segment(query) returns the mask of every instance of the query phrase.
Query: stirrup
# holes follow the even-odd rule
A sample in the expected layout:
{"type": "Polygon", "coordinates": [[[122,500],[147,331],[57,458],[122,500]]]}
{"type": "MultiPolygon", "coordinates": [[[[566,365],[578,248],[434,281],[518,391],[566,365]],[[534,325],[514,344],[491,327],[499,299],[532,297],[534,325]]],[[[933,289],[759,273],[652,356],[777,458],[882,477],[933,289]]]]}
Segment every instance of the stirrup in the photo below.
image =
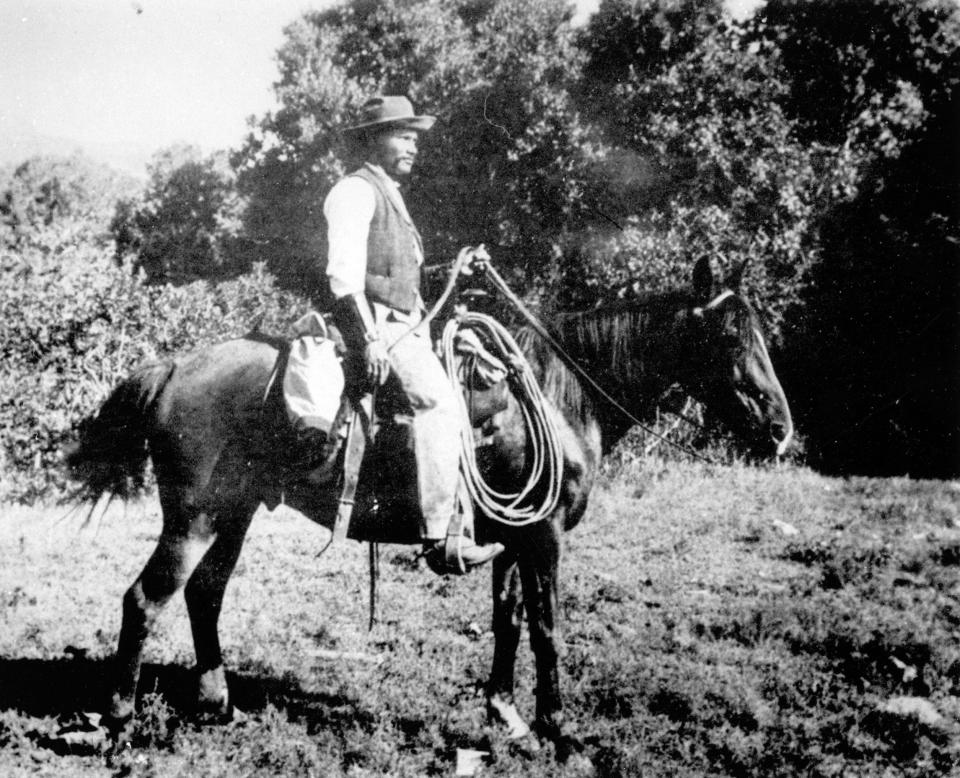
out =
{"type": "Polygon", "coordinates": [[[461,553],[461,548],[464,536],[460,531],[453,533],[453,524],[460,524],[455,519],[451,524],[451,529],[448,533],[444,545],[444,561],[447,569],[451,574],[458,575],[463,575],[467,573],[467,568],[463,560],[461,553]]]}
{"type": "MultiPolygon", "coordinates": [[[[444,541],[439,541],[423,555],[428,567],[435,573],[439,575],[450,575],[461,576],[466,574],[477,565],[467,566],[461,554],[461,549],[464,536],[460,535],[448,535],[444,541]]],[[[492,544],[493,548],[488,559],[483,560],[483,562],[491,560],[502,552],[503,548],[501,544],[492,544]]],[[[488,548],[487,546],[479,547],[478,548],[488,548]]]]}
{"type": "Polygon", "coordinates": [[[464,534],[464,513],[457,511],[448,525],[448,530],[444,545],[444,560],[446,568],[454,575],[466,575],[467,569],[462,557],[461,550],[464,534]]]}
{"type": "Polygon", "coordinates": [[[473,535],[474,520],[473,507],[464,481],[460,479],[458,486],[458,505],[460,509],[455,511],[449,522],[445,540],[434,543],[433,547],[424,555],[430,569],[439,574],[465,575],[472,568],[490,561],[504,551],[504,546],[499,543],[492,543],[481,546],[477,544],[473,535]],[[483,558],[465,560],[463,555],[464,541],[468,541],[471,545],[467,547],[480,551],[483,558]]]}
{"type": "Polygon", "coordinates": [[[424,557],[429,568],[439,575],[464,575],[474,568],[490,561],[504,551],[504,546],[499,543],[491,543],[483,545],[479,545],[470,537],[458,532],[452,528],[444,540],[435,542],[432,548],[425,552],[424,557]],[[469,542],[472,548],[480,552],[482,558],[466,561],[463,554],[463,545],[465,540],[469,542]]]}

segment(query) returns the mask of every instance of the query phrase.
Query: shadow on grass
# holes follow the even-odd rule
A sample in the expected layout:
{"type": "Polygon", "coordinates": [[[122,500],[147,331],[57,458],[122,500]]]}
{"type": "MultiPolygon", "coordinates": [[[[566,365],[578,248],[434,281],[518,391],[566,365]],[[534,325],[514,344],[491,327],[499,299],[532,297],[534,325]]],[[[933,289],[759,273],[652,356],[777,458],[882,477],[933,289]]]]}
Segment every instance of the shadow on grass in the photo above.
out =
{"type": "Polygon", "coordinates": [[[0,711],[17,710],[29,715],[40,717],[101,710],[108,698],[112,662],[105,660],[75,659],[20,659],[1,657],[0,662],[0,711]]]}
{"type": "MultiPolygon", "coordinates": [[[[35,659],[0,657],[0,711],[15,710],[34,717],[68,717],[74,713],[105,711],[112,691],[113,663],[110,659],[69,658],[35,659]]],[[[344,695],[306,692],[293,680],[256,674],[228,674],[228,683],[233,704],[246,712],[262,711],[270,704],[287,710],[289,716],[305,721],[309,726],[337,729],[358,724],[366,726],[376,722],[376,715],[362,707],[358,701],[344,695]]],[[[138,694],[157,693],[177,712],[188,715],[195,711],[196,675],[193,669],[181,666],[144,663],[141,674],[138,694]]]]}

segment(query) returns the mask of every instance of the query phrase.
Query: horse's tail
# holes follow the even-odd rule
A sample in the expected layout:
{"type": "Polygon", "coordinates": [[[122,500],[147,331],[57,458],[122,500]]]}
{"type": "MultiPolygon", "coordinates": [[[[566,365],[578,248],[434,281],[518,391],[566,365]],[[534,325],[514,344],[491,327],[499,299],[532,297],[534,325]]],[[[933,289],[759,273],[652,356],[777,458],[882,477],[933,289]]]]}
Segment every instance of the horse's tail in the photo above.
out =
{"type": "Polygon", "coordinates": [[[132,496],[143,486],[147,460],[149,455],[147,441],[154,404],[172,375],[175,365],[171,362],[142,365],[114,389],[97,414],[82,423],[79,440],[66,448],[64,454],[65,463],[72,478],[80,483],[77,496],[82,500],[98,500],[104,493],[126,498],[132,496]]]}

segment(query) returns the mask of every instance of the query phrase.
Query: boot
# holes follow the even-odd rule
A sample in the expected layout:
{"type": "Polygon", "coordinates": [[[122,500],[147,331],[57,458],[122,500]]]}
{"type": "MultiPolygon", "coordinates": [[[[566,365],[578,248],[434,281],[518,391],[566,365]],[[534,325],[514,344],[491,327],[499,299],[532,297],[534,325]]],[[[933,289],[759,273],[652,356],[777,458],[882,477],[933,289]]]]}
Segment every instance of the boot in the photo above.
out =
{"type": "Polygon", "coordinates": [[[431,570],[440,575],[450,574],[461,575],[491,560],[504,551],[504,547],[501,543],[478,544],[470,537],[458,534],[450,534],[443,540],[429,540],[424,543],[424,555],[427,563],[431,570]]]}

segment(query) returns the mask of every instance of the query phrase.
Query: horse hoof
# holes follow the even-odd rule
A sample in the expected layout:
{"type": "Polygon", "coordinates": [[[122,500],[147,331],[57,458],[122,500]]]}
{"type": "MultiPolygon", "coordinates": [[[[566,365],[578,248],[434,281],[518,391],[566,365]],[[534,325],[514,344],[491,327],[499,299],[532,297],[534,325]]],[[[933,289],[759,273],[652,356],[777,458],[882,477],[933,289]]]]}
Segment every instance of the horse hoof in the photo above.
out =
{"type": "Polygon", "coordinates": [[[596,775],[596,769],[590,759],[581,752],[571,756],[564,762],[565,774],[588,777],[596,775]]]}
{"type": "Polygon", "coordinates": [[[557,761],[573,771],[575,775],[590,775],[594,772],[592,763],[584,753],[585,747],[583,742],[575,736],[568,734],[559,734],[552,740],[557,761]]]}
{"type": "Polygon", "coordinates": [[[222,725],[231,725],[246,722],[249,718],[248,714],[231,704],[226,709],[218,710],[200,710],[197,714],[197,719],[201,724],[222,725]]]}
{"type": "Polygon", "coordinates": [[[525,736],[515,739],[509,740],[509,748],[510,752],[526,759],[533,759],[541,752],[543,747],[540,741],[531,731],[525,736]]]}
{"type": "Polygon", "coordinates": [[[119,745],[124,746],[130,742],[134,723],[132,715],[124,716],[119,716],[107,714],[101,718],[101,725],[107,733],[115,748],[119,745]]]}
{"type": "Polygon", "coordinates": [[[526,738],[532,731],[517,710],[514,704],[496,697],[491,697],[488,701],[488,719],[493,723],[503,728],[508,739],[515,740],[526,738]]]}
{"type": "Polygon", "coordinates": [[[557,761],[563,764],[577,764],[585,760],[586,764],[590,764],[588,759],[583,755],[584,743],[569,731],[569,727],[563,727],[559,724],[554,722],[538,722],[535,726],[535,732],[542,741],[547,741],[553,744],[557,761]]]}

